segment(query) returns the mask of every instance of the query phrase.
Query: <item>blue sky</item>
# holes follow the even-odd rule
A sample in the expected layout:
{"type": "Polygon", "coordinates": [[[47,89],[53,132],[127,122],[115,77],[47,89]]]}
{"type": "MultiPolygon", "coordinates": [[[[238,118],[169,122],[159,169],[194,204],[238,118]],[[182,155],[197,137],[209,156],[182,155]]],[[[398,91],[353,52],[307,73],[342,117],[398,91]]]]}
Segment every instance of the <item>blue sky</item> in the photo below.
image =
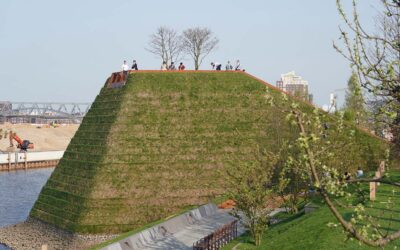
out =
{"type": "MultiPolygon", "coordinates": [[[[349,63],[332,48],[332,42],[339,38],[338,26],[341,22],[336,9],[335,0],[291,0],[283,1],[261,0],[204,0],[200,1],[182,0],[154,1],[118,0],[113,1],[95,0],[79,1],[75,0],[63,1],[41,0],[31,1],[14,0],[10,1],[4,0],[0,2],[0,100],[23,101],[92,102],[110,73],[118,70],[124,59],[131,61],[136,58],[141,69],[158,69],[161,61],[145,50],[150,34],[162,25],[180,30],[196,26],[207,27],[213,30],[220,41],[218,49],[205,60],[202,69],[209,69],[209,62],[214,61],[224,62],[239,59],[248,72],[273,84],[279,79],[280,74],[293,70],[309,82],[311,91],[318,105],[328,103],[329,94],[332,90],[345,87],[350,74],[349,63]]],[[[376,10],[371,4],[378,5],[376,0],[359,6],[367,27],[373,27],[372,18],[376,10]]],[[[189,56],[185,62],[188,68],[194,68],[189,56]]],[[[350,0],[343,0],[348,8],[350,0]]]]}

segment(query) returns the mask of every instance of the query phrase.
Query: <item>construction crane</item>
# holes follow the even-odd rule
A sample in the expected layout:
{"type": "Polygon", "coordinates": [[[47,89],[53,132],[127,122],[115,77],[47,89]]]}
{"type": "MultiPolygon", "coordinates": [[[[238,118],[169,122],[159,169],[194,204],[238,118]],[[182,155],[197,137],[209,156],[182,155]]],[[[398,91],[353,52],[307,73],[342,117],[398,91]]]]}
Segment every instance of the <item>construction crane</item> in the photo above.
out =
{"type": "Polygon", "coordinates": [[[34,144],[28,140],[23,140],[15,133],[11,131],[10,131],[9,135],[10,147],[14,147],[14,143],[12,142],[16,141],[17,143],[17,149],[18,147],[21,151],[25,152],[29,149],[33,149],[34,148],[34,144]]]}

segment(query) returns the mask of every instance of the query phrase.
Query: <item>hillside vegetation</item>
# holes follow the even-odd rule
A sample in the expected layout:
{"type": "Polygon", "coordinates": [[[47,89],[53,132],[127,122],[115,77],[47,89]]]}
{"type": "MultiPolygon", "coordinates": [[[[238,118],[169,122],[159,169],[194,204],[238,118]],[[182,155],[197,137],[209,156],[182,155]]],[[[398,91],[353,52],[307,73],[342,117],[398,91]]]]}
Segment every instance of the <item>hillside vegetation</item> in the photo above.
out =
{"type": "MultiPolygon", "coordinates": [[[[314,249],[318,250],[343,249],[375,249],[377,248],[367,246],[352,238],[348,238],[334,216],[322,201],[320,197],[315,197],[313,200],[314,205],[318,205],[320,208],[314,212],[309,214],[302,213],[297,215],[293,215],[286,220],[272,226],[265,231],[263,241],[261,245],[257,247],[254,245],[248,233],[240,237],[222,249],[228,250],[237,245],[236,249],[314,249]],[[337,226],[327,226],[331,223],[335,223],[337,226]]],[[[400,220],[396,219],[400,217],[400,196],[398,192],[393,192],[393,187],[382,183],[377,190],[377,200],[373,202],[368,200],[364,204],[367,212],[380,227],[382,233],[393,233],[400,229],[400,220]],[[391,197],[392,205],[387,202],[388,196],[391,197]]],[[[351,208],[339,207],[341,212],[348,221],[354,212],[351,208]]],[[[400,171],[394,171],[389,173],[389,179],[395,181],[400,179],[400,171]]],[[[384,248],[387,249],[397,249],[400,245],[400,240],[396,240],[384,248]]],[[[369,184],[364,184],[363,189],[368,198],[369,184]]],[[[343,204],[348,204],[343,197],[336,198],[343,204]]]]}
{"type": "MultiPolygon", "coordinates": [[[[296,138],[298,132],[285,121],[284,105],[288,103],[282,101],[280,106],[273,108],[267,105],[264,97],[266,85],[242,72],[137,72],[129,75],[126,86],[118,89],[103,88],[99,94],[68,147],[63,158],[43,189],[31,212],[31,216],[70,231],[82,233],[116,233],[131,230],[179,211],[188,206],[206,203],[213,196],[224,193],[226,184],[223,177],[224,166],[239,160],[247,161],[254,158],[254,151],[257,147],[274,152],[278,151],[282,143],[296,138]]],[[[361,164],[374,169],[384,156],[386,143],[362,131],[349,126],[347,130],[354,130],[356,136],[350,140],[345,135],[332,135],[338,140],[347,141],[348,146],[340,148],[338,156],[332,163],[347,169],[354,169],[361,164]]],[[[283,97],[281,92],[267,87],[279,102],[283,97]]],[[[302,103],[302,110],[311,114],[313,110],[312,106],[302,103]]],[[[329,123],[334,125],[335,117],[328,117],[329,123]]]]}

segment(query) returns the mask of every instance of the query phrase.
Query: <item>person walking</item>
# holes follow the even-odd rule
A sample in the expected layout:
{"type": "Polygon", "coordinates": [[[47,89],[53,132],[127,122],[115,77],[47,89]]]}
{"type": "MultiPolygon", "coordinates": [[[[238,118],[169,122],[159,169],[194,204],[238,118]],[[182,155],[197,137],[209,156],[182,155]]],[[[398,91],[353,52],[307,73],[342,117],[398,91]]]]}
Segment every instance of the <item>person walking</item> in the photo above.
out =
{"type": "Polygon", "coordinates": [[[168,68],[168,70],[176,70],[176,68],[174,62],[171,62],[171,64],[168,68]]]}
{"type": "Polygon", "coordinates": [[[181,62],[178,68],[178,70],[183,71],[181,70],[185,70],[185,67],[183,63],[181,62]]]}
{"type": "Polygon", "coordinates": [[[133,60],[133,63],[131,69],[136,70],[138,70],[138,66],[136,60],[133,60]]]}
{"type": "Polygon", "coordinates": [[[167,70],[168,66],[167,68],[167,64],[164,60],[161,66],[161,70],[167,70]]]}
{"type": "Polygon", "coordinates": [[[234,69],[233,68],[233,67],[230,62],[231,61],[228,61],[225,68],[227,71],[230,70],[234,69]]]}

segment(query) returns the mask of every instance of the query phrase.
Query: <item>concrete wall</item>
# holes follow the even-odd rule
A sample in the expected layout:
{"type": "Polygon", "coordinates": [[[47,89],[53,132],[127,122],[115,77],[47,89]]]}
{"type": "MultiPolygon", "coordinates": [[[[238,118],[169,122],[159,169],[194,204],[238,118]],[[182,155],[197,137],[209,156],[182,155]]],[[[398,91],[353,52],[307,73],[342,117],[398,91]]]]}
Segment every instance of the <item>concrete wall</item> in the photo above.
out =
{"type": "Polygon", "coordinates": [[[46,152],[28,152],[24,153],[18,152],[9,152],[11,153],[0,154],[0,171],[6,171],[24,169],[28,169],[48,167],[53,167],[57,166],[59,161],[62,157],[65,151],[48,151],[46,152]]]}
{"type": "Polygon", "coordinates": [[[117,242],[111,244],[101,249],[104,250],[112,250],[135,249],[145,249],[147,244],[158,241],[166,237],[173,235],[182,230],[186,227],[194,224],[204,218],[213,215],[217,213],[218,209],[215,204],[211,203],[204,205],[180,215],[159,224],[123,239],[117,242]]]}
{"type": "Polygon", "coordinates": [[[61,159],[64,153],[64,151],[49,151],[45,152],[28,152],[24,153],[18,152],[4,153],[6,154],[0,154],[0,164],[7,164],[10,162],[13,164],[20,162],[23,162],[28,161],[26,162],[44,161],[57,160],[61,159]],[[25,159],[26,156],[26,161],[25,159]]]}

